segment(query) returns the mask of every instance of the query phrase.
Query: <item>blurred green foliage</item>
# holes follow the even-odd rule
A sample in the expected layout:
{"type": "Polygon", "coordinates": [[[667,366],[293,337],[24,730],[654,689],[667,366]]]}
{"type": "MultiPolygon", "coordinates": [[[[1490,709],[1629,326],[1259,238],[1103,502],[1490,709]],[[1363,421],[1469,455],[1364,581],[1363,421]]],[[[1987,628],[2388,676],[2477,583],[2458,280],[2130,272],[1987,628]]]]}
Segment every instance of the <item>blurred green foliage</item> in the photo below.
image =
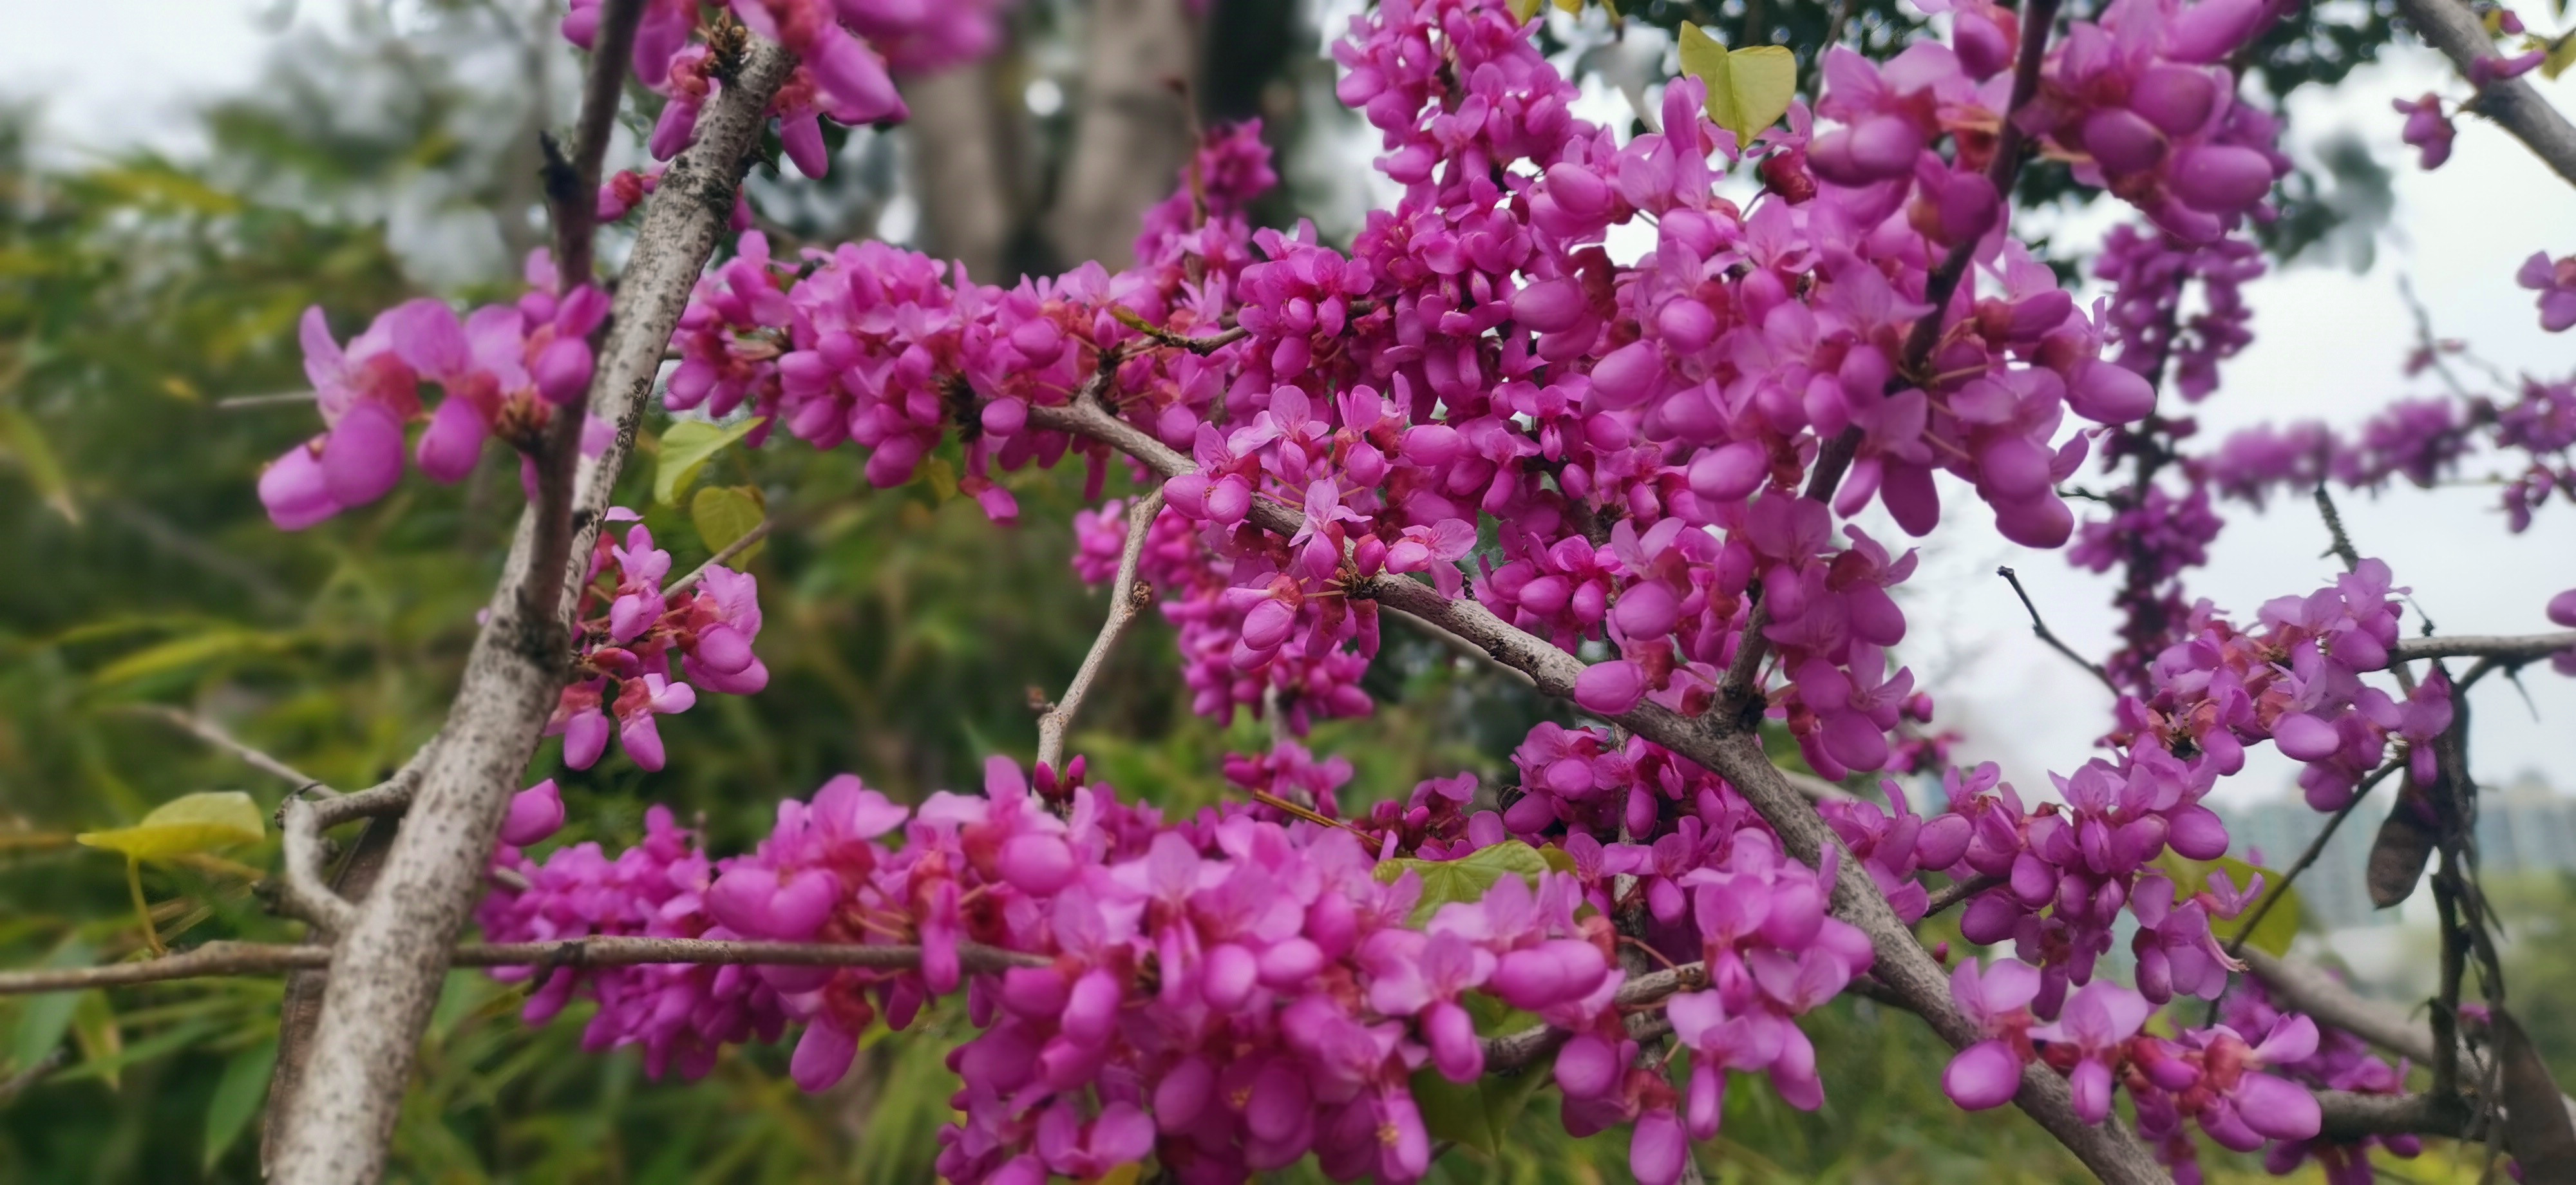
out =
{"type": "MultiPolygon", "coordinates": [[[[142,946],[119,858],[73,845],[71,833],[134,823],[158,804],[197,790],[248,790],[266,810],[289,788],[137,707],[177,706],[342,789],[366,785],[396,766],[438,725],[517,510],[515,462],[498,451],[454,488],[409,479],[389,500],[298,535],[272,529],[252,493],[259,466],[317,428],[302,391],[294,319],[318,303],[341,335],[421,288],[422,260],[397,254],[388,229],[419,195],[513,253],[531,243],[526,148],[543,119],[473,74],[494,64],[537,86],[569,76],[517,42],[485,36],[510,6],[448,3],[404,38],[364,19],[349,42],[298,45],[262,91],[208,109],[204,164],[132,152],[62,168],[33,164],[27,107],[0,111],[0,551],[11,579],[0,580],[0,965],[86,965],[142,946]]],[[[1078,473],[1015,476],[1023,525],[999,530],[940,482],[869,491],[853,454],[789,446],[715,453],[697,486],[755,491],[781,528],[749,565],[761,582],[772,685],[757,697],[712,696],[664,724],[672,766],[650,775],[617,758],[564,778],[572,821],[559,842],[630,842],[652,802],[699,820],[720,853],[765,832],[776,801],[848,769],[902,799],[972,782],[986,753],[1032,754],[1034,701],[1059,690],[1088,646],[1102,607],[1068,567],[1078,473]]],[[[399,1176],[413,1181],[925,1181],[951,1083],[941,1060],[967,1030],[954,1009],[933,1010],[910,1034],[871,1033],[859,1072],[827,1095],[803,1097],[786,1078],[784,1049],[739,1049],[701,1083],[650,1082],[633,1055],[581,1052],[582,1007],[540,1029],[519,1024],[517,990],[460,972],[441,1001],[396,1138],[399,1176]]],[[[279,984],[256,979],[0,1000],[0,1180],[39,1182],[257,1181],[258,1110],[275,1053],[279,984]]],[[[2050,1140],[2009,1112],[1961,1115],[1937,1092],[1944,1049],[1920,1024],[1847,999],[1811,1019],[1830,1099],[1818,1114],[1794,1112],[1758,1080],[1733,1084],[1724,1134],[1700,1153],[1716,1182],[2047,1182],[2080,1174],[2050,1140]]],[[[1384,702],[1375,717],[1320,725],[1306,743],[1354,762],[1359,805],[1463,768],[1503,785],[1511,746],[1560,708],[1393,627],[1367,684],[1384,702]]],[[[1109,783],[1180,812],[1219,800],[1221,756],[1268,745],[1267,726],[1245,718],[1224,729],[1187,715],[1165,627],[1150,618],[1120,649],[1073,741],[1109,783]]],[[[224,854],[145,866],[142,883],[166,939],[291,938],[257,895],[274,839],[224,854]]],[[[1455,1150],[1436,1169],[1441,1181],[1586,1182],[1626,1178],[1623,1138],[1568,1139],[1542,1090],[1491,1153],[1455,1150]]],[[[1643,19],[1762,26],[1805,47],[1822,35],[1821,5],[1656,4],[1643,19]]],[[[625,475],[624,494],[684,570],[709,554],[687,507],[655,502],[651,454],[625,475]]],[[[1855,6],[1849,30],[1883,54],[1914,30],[1893,3],[1855,6]]],[[[875,215],[867,196],[794,208],[794,229],[822,235],[875,215]]],[[[448,296],[501,291],[511,270],[505,265],[445,281],[448,296]]],[[[2532,1031],[2560,1058],[2576,1043],[2563,1014],[2531,1016],[2532,1031]]],[[[2535,950],[2533,974],[2576,984],[2561,945],[2535,950]]],[[[1221,101],[1259,110],[1260,86],[1233,76],[1221,101]]],[[[2333,38],[2320,78],[2371,46],[2333,38]]],[[[656,417],[641,444],[655,454],[669,425],[656,417]]],[[[552,743],[531,768],[555,772],[552,743]]]]}

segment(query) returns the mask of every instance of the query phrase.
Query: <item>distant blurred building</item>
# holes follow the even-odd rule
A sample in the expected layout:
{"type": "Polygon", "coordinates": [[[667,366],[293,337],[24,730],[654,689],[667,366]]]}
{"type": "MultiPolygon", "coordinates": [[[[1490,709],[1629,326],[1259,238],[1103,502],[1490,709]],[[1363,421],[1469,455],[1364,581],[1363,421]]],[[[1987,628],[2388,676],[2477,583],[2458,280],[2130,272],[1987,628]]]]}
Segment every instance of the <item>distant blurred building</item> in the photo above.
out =
{"type": "MultiPolygon", "coordinates": [[[[2526,772],[2507,784],[2482,788],[2476,831],[2481,872],[2489,876],[2576,869],[2576,798],[2557,793],[2536,773],[2526,772]]],[[[2327,931],[2398,925],[2399,911],[2373,909],[2365,881],[2368,852],[2389,798],[2384,792],[2359,808],[2300,879],[2297,887],[2311,927],[2327,931]]],[[[2293,796],[2241,807],[2213,806],[2227,822],[2237,852],[2254,862],[2277,870],[2295,862],[2331,819],[2293,796]]]]}

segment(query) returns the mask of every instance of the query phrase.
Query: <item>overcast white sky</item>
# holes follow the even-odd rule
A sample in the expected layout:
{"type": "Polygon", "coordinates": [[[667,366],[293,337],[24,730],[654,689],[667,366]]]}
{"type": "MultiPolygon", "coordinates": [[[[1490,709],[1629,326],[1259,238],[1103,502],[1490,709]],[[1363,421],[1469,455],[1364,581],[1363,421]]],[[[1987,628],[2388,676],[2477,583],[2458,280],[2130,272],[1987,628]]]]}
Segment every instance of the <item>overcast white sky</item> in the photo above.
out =
{"type": "MultiPolygon", "coordinates": [[[[2399,373],[2414,330],[2396,285],[2405,276],[2434,312],[2439,333],[2468,339],[2479,354],[2510,371],[2561,375],[2576,365],[2576,340],[2540,332],[2530,295],[2513,285],[2513,268],[2532,251],[2576,252],[2576,195],[2498,130],[2464,120],[2454,160],[2435,174],[2417,172],[2400,144],[2391,98],[2463,91],[2440,60],[2409,43],[2332,94],[2305,93],[2292,112],[2294,151],[2343,130],[2359,134],[2397,174],[2399,234],[2384,239],[2368,274],[2311,265],[2271,276],[2249,288],[2258,341],[2223,371],[2224,387],[2199,413],[2212,436],[2258,421],[2315,417],[2348,427],[2396,396],[2430,390],[2399,373]]],[[[2106,719],[2107,694],[2029,635],[2021,609],[1991,571],[2013,563],[2056,630],[2090,653],[2109,649],[2111,581],[2074,570],[2057,555],[2024,553],[1994,535],[1971,505],[1930,545],[1909,596],[1913,630],[1904,654],[1940,695],[1943,718],[1972,732],[1967,757],[1999,759],[2025,788],[2081,763],[2106,719]]],[[[10,93],[47,95],[47,130],[59,155],[140,143],[179,153],[199,147],[184,116],[191,101],[250,84],[265,46],[290,22],[335,19],[338,5],[244,0],[0,0],[0,76],[10,93]]],[[[2576,506],[2551,505],[2527,535],[2507,535],[2490,489],[2401,490],[2378,500],[2345,498],[2345,518],[2361,551],[2384,558],[2445,631],[2482,633],[2544,630],[2543,601],[2576,583],[2576,506]]],[[[2334,572],[2316,517],[2296,500],[2262,518],[2235,507],[2209,567],[2191,585],[2223,607],[2247,615],[2266,598],[2311,590],[2334,572]]],[[[2480,687],[2474,708],[2475,760],[2488,780],[2538,770],[2564,791],[2576,786],[2576,687],[2538,667],[2526,677],[2533,709],[2502,682],[2480,687]]],[[[2239,801],[2282,792],[2292,769],[2268,754],[2221,793],[2239,801]]],[[[2563,109],[2576,109],[2576,78],[2542,87],[2563,109]]],[[[2101,233],[2098,224],[2060,232],[2063,242],[2101,233]]]]}

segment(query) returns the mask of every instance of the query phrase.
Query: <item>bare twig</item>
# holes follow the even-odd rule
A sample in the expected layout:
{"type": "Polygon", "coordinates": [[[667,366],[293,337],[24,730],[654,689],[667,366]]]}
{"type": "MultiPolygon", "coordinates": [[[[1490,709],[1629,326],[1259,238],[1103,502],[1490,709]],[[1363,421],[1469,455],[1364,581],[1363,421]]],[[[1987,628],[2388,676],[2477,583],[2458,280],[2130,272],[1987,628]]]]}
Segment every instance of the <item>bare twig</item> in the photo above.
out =
{"type": "Polygon", "coordinates": [[[2094,677],[2117,697],[2122,693],[2103,666],[2085,658],[2053,633],[2018,579],[2016,571],[2011,566],[1999,566],[1995,572],[2009,583],[2030,618],[2034,635],[2094,677]]]}
{"type": "Polygon", "coordinates": [[[313,403],[317,398],[317,393],[311,390],[225,397],[216,401],[214,407],[221,411],[243,410],[274,406],[303,405],[313,403]]]}
{"type": "MultiPolygon", "coordinates": [[[[383,1174],[386,1147],[415,1051],[449,961],[449,948],[472,906],[501,818],[565,678],[568,620],[579,573],[633,439],[665,345],[724,224],[770,99],[794,63],[792,54],[756,39],[743,64],[704,112],[693,143],[670,167],[649,203],[616,300],[591,389],[592,408],[617,426],[618,436],[584,474],[570,464],[575,452],[555,441],[540,462],[540,497],[521,525],[447,723],[378,885],[332,950],[331,976],[304,1088],[291,1103],[275,1173],[282,1185],[373,1185],[383,1174]]],[[[626,54],[602,46],[593,59],[594,70],[622,71],[626,54]]],[[[614,84],[589,91],[614,96],[614,84]]]]}
{"type": "MultiPolygon", "coordinates": [[[[2525,81],[2517,78],[2489,83],[2471,106],[2521,141],[2561,177],[2576,185],[2576,128],[2525,81]]],[[[2398,0],[2397,7],[2426,42],[2444,54],[2463,75],[2470,74],[2478,59],[2499,56],[2493,40],[2473,10],[2455,0],[2398,0]]]]}
{"type": "Polygon", "coordinates": [[[2283,873],[2280,886],[2264,895],[2253,911],[2238,927],[2227,948],[2230,955],[2241,955],[2248,938],[2305,870],[2315,863],[2342,824],[2379,783],[2408,765],[2407,753],[2401,751],[2396,757],[2368,776],[2355,790],[2350,800],[2332,816],[2318,836],[2314,838],[2290,868],[2283,873]]]}
{"type": "Polygon", "coordinates": [[[336,793],[319,780],[288,764],[240,740],[218,724],[175,707],[157,704],[127,705],[123,710],[164,720],[188,732],[209,744],[233,754],[246,764],[285,781],[298,791],[317,790],[327,794],[336,793]]]}
{"type": "Polygon", "coordinates": [[[714,554],[705,562],[662,590],[666,598],[688,590],[704,578],[709,569],[727,563],[764,539],[771,533],[775,520],[764,518],[761,522],[714,554]]]}
{"type": "Polygon", "coordinates": [[[1130,624],[1152,602],[1152,588],[1137,577],[1142,554],[1153,524],[1165,501],[1159,484],[1151,493],[1138,498],[1128,511],[1129,525],[1118,567],[1109,588],[1109,603],[1105,621],[1061,699],[1042,714],[1038,722],[1039,739],[1037,761],[1040,766],[1062,771],[1065,739],[1073,720],[1107,662],[1108,657],[1130,624]]]}
{"type": "MultiPolygon", "coordinates": [[[[312,804],[316,829],[325,830],[362,818],[377,818],[398,815],[408,808],[444,740],[444,730],[427,741],[400,767],[384,781],[363,791],[321,799],[312,804]]],[[[283,828],[284,818],[281,810],[278,821],[283,828]]]]}
{"type": "MultiPolygon", "coordinates": [[[[447,952],[449,965],[460,967],[543,965],[577,968],[652,965],[762,965],[909,969],[920,965],[919,946],[725,941],[623,937],[595,937],[543,942],[460,945],[447,952]]],[[[331,951],[321,946],[217,941],[165,957],[88,967],[0,972],[0,995],[46,993],[224,976],[265,975],[331,966],[331,951]]],[[[960,968],[971,974],[1048,965],[1046,957],[973,944],[959,945],[960,968]]]]}
{"type": "Polygon", "coordinates": [[[1924,916],[1928,918],[1937,915],[1958,904],[1986,891],[2009,883],[2010,877],[1998,874],[1980,874],[1969,879],[1946,886],[1931,895],[1924,916]]]}
{"type": "Polygon", "coordinates": [[[1473,643],[1436,624],[1401,610],[1381,606],[1381,619],[1398,621],[1407,628],[1437,642],[1481,669],[1528,687],[1535,685],[1527,673],[1500,661],[1473,643]]]}
{"type": "Polygon", "coordinates": [[[33,1063],[17,1071],[4,1080],[0,1080],[0,1105],[4,1105],[60,1067],[65,1059],[63,1048],[58,1044],[33,1063]]]}

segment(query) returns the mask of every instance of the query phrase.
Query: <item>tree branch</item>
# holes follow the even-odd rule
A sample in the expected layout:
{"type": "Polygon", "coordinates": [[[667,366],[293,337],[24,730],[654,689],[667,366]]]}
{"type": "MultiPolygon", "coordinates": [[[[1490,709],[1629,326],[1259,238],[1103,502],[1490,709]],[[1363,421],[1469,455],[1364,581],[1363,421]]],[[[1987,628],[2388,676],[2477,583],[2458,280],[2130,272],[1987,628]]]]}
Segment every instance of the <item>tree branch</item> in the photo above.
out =
{"type": "MultiPolygon", "coordinates": [[[[2473,103],[2475,109],[2521,141],[2562,178],[2576,185],[2576,128],[2525,81],[2518,78],[2488,84],[2473,103]]],[[[2456,0],[2397,0],[2397,7],[2426,42],[2443,53],[2465,77],[2479,59],[2501,56],[2476,14],[2456,0]]]]}
{"type": "Polygon", "coordinates": [[[1109,587],[1109,603],[1105,621],[1061,699],[1042,714],[1038,722],[1038,765],[1061,772],[1066,733],[1121,636],[1141,611],[1152,603],[1153,590],[1138,578],[1141,555],[1156,517],[1163,508],[1164,496],[1159,484],[1150,494],[1140,497],[1128,511],[1129,525],[1118,567],[1109,587]]]}
{"type": "Polygon", "coordinates": [[[706,561],[662,590],[666,598],[677,595],[695,586],[711,568],[726,564],[764,539],[772,532],[775,520],[764,518],[761,522],[714,554],[706,561]]]}
{"type": "MultiPolygon", "coordinates": [[[[448,947],[466,920],[510,793],[516,789],[563,681],[572,589],[640,420],[665,344],[723,227],[771,98],[793,64],[792,54],[756,40],[743,65],[701,117],[694,144],[673,163],[651,199],[615,305],[591,390],[591,404],[618,425],[618,437],[585,475],[566,473],[569,451],[541,461],[540,501],[523,519],[488,619],[473,648],[458,696],[381,879],[331,953],[331,978],[306,1079],[286,1118],[276,1176],[281,1185],[373,1185],[383,1174],[385,1150],[415,1050],[449,961],[448,947]],[[577,476],[586,476],[569,516],[562,500],[577,476]]],[[[624,54],[596,54],[595,70],[622,70],[624,54]]]]}
{"type": "MultiPolygon", "coordinates": [[[[576,968],[652,965],[744,965],[846,967],[908,969],[920,966],[919,946],[727,941],[625,937],[597,937],[542,942],[459,945],[442,960],[455,967],[546,965],[576,968]]],[[[262,975],[330,967],[331,951],[314,945],[214,941],[167,957],[80,968],[56,968],[0,972],[0,995],[47,993],[223,976],[262,975]]],[[[1014,968],[1050,965],[1046,957],[973,944],[959,945],[960,967],[967,973],[994,973],[1014,968]]]]}
{"type": "Polygon", "coordinates": [[[1980,874],[1967,880],[1953,883],[1930,895],[1924,916],[1929,919],[1958,904],[1986,891],[2009,883],[2010,877],[1998,874],[1980,874]]]}
{"type": "Polygon", "coordinates": [[[2102,666],[2085,658],[2051,631],[2019,580],[2016,572],[2011,566],[1998,566],[1996,573],[2006,580],[2024,607],[2031,621],[2034,635],[2094,677],[2114,695],[2115,699],[2121,695],[2121,690],[2102,666]]]}
{"type": "Polygon", "coordinates": [[[322,933],[333,938],[348,931],[355,919],[356,908],[324,882],[322,840],[312,804],[291,795],[280,807],[283,873],[277,882],[277,905],[281,913],[309,923],[322,933]]]}
{"type": "Polygon", "coordinates": [[[2391,663],[2449,657],[2476,657],[2511,663],[2534,661],[2576,647],[2576,630],[2534,635],[2492,636],[2461,635],[2405,638],[2389,648],[2391,663]]]}
{"type": "Polygon", "coordinates": [[[2343,823],[2380,782],[2407,765],[2407,758],[2402,751],[2399,756],[2368,776],[2343,807],[2338,810],[2282,877],[2279,888],[2265,894],[2254,910],[2238,927],[2227,948],[2230,955],[2240,955],[2248,938],[2305,870],[2314,864],[2343,823]]]}
{"type": "MultiPolygon", "coordinates": [[[[1768,759],[1755,732],[1717,713],[1694,719],[1647,701],[1612,721],[1725,778],[1765,816],[1790,854],[1813,868],[1836,838],[1810,803],[1768,759]]],[[[1956,1048],[1981,1040],[1981,1030],[1951,1002],[1946,975],[1865,875],[1838,876],[1831,898],[1835,914],[1867,933],[1877,954],[1875,976],[1956,1048]]],[[[1547,641],[1514,628],[1473,600],[1451,600],[1430,586],[1397,575],[1354,580],[1346,591],[1427,620],[1530,676],[1535,688],[1554,697],[1569,698],[1585,664],[1547,641]]],[[[2075,1112],[2067,1083],[2053,1072],[2035,1066],[2026,1072],[2016,1102],[2100,1177],[2114,1185],[2170,1181],[2139,1142],[2125,1130],[2085,1123],[2075,1112]]],[[[1082,399],[1064,406],[1031,408],[1030,423],[1103,442],[1167,478],[1196,470],[1193,462],[1139,428],[1109,413],[1099,400],[1082,399]]],[[[1249,516],[1256,525],[1279,534],[1293,534],[1301,522],[1300,511],[1265,499],[1255,499],[1249,516]]]]}

